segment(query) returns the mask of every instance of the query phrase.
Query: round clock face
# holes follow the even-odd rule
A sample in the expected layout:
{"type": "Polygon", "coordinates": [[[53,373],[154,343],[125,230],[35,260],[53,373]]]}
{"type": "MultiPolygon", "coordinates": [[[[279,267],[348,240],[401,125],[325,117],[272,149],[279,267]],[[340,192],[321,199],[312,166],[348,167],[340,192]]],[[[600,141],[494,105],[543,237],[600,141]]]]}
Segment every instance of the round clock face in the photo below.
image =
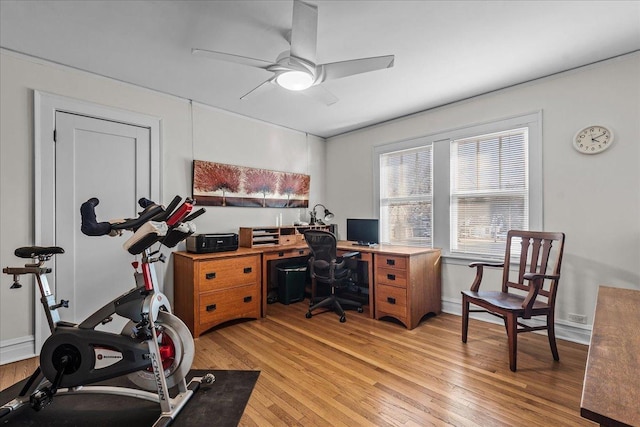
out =
{"type": "Polygon", "coordinates": [[[612,144],[613,140],[613,132],[607,127],[598,125],[594,125],[585,128],[577,132],[573,140],[573,145],[575,149],[582,153],[589,154],[594,154],[602,152],[612,144]]]}

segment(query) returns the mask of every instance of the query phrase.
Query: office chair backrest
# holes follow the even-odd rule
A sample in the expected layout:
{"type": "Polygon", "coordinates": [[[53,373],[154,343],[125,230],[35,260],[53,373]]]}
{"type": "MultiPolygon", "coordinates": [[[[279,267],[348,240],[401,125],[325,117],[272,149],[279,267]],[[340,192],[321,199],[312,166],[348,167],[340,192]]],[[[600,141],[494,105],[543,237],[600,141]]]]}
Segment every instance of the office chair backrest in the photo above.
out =
{"type": "Polygon", "coordinates": [[[328,231],[320,230],[309,230],[304,233],[304,237],[312,253],[313,259],[329,262],[336,259],[337,249],[337,240],[334,234],[328,231]]]}
{"type": "Polygon", "coordinates": [[[337,253],[337,240],[334,234],[330,232],[321,230],[309,230],[304,233],[304,237],[312,253],[309,261],[309,265],[312,278],[316,279],[323,283],[333,283],[336,279],[336,267],[342,268],[344,263],[336,265],[337,253]]]}

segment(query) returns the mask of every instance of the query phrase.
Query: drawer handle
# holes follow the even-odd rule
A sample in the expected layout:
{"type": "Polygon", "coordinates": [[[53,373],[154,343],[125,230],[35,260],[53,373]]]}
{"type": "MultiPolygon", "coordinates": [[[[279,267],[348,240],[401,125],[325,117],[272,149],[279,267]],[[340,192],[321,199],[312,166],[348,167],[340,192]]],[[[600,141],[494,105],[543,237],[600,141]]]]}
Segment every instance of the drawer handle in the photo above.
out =
{"type": "Polygon", "coordinates": [[[252,296],[245,296],[243,299],[244,303],[247,303],[252,301],[252,296]]]}
{"type": "Polygon", "coordinates": [[[387,259],[386,262],[387,265],[394,266],[395,264],[395,260],[391,259],[387,259]]]}
{"type": "Polygon", "coordinates": [[[396,304],[396,299],[392,297],[387,297],[387,302],[391,304],[396,304]]]}
{"type": "Polygon", "coordinates": [[[216,304],[210,304],[212,305],[207,305],[206,307],[206,311],[209,312],[215,311],[217,307],[216,308],[216,304]]]}
{"type": "Polygon", "coordinates": [[[278,257],[283,257],[284,256],[284,252],[278,252],[278,257]]]}
{"type": "Polygon", "coordinates": [[[301,254],[301,255],[305,253],[305,251],[303,250],[299,250],[299,254],[301,254]]]}
{"type": "Polygon", "coordinates": [[[243,270],[244,273],[247,274],[252,272],[252,268],[250,267],[245,267],[243,270]]]}
{"type": "Polygon", "coordinates": [[[215,279],[216,277],[216,273],[214,272],[210,272],[212,273],[207,273],[205,277],[206,277],[207,280],[215,279]]]}
{"type": "Polygon", "coordinates": [[[395,280],[396,278],[395,274],[387,274],[387,279],[390,280],[395,280]]]}

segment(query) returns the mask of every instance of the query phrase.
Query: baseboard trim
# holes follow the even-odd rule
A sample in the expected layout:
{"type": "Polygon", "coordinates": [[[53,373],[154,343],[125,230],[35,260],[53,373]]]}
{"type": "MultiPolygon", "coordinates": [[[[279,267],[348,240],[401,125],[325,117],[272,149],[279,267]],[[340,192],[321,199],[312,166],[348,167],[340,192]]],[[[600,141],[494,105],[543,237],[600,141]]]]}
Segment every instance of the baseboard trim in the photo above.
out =
{"type": "Polygon", "coordinates": [[[35,339],[33,335],[26,336],[0,341],[0,365],[4,365],[10,363],[30,358],[36,356],[35,351],[35,339]]]}
{"type": "MultiPolygon", "coordinates": [[[[555,326],[556,338],[589,346],[591,334],[591,327],[587,325],[575,324],[570,322],[560,321],[556,321],[555,326]]],[[[462,305],[460,301],[442,299],[442,312],[462,316],[462,305]]],[[[479,313],[474,313],[470,314],[471,318],[495,324],[502,324],[502,322],[495,317],[487,314],[479,313]]],[[[526,322],[532,326],[542,325],[545,323],[537,319],[532,319],[526,322]]],[[[543,331],[541,333],[546,335],[543,331]]]]}

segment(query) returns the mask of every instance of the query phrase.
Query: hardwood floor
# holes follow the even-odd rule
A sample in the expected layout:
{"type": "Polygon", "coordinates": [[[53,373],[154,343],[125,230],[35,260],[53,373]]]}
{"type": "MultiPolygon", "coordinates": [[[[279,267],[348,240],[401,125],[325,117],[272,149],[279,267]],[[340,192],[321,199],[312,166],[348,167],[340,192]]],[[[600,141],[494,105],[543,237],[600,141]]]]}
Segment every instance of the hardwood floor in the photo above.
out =
{"type": "MultiPolygon", "coordinates": [[[[596,425],[580,417],[579,408],[588,346],[562,341],[558,342],[560,362],[553,362],[546,335],[526,334],[519,336],[518,370],[515,374],[509,370],[506,335],[502,326],[471,320],[468,343],[462,344],[460,338],[460,316],[443,314],[424,320],[412,331],[390,321],[376,321],[354,311],[347,312],[347,323],[341,324],[334,313],[319,313],[311,319],[304,318],[307,303],[268,305],[268,316],[264,319],[240,322],[215,329],[197,338],[194,368],[257,370],[261,373],[241,421],[242,426],[425,426],[433,425],[472,426],[552,426],[596,425]]],[[[0,389],[30,374],[35,364],[33,359],[0,367],[0,389]]]]}

